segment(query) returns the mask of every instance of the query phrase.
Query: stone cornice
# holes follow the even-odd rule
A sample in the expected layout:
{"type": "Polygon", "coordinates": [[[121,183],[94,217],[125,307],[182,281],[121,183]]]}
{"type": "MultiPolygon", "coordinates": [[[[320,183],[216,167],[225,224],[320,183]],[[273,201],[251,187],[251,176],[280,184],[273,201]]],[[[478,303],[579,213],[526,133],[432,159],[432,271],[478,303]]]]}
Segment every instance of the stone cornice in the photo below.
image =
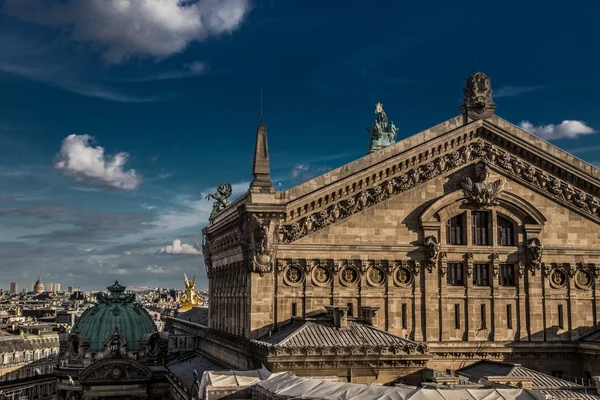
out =
{"type": "MultiPolygon", "coordinates": [[[[280,237],[282,243],[290,243],[307,235],[362,211],[438,176],[449,174],[471,163],[483,161],[495,170],[537,191],[580,214],[596,222],[600,222],[600,199],[589,193],[600,193],[600,188],[565,171],[534,154],[527,152],[520,147],[502,142],[511,150],[502,149],[480,138],[473,142],[474,134],[463,138],[463,146],[456,148],[451,153],[439,151],[437,157],[431,157],[436,153],[427,151],[429,156],[413,164],[414,168],[395,171],[386,170],[386,175],[382,171],[371,176],[380,178],[352,183],[348,196],[342,196],[319,207],[315,207],[313,212],[299,218],[292,212],[288,213],[289,221],[282,226],[280,237]],[[523,155],[529,162],[515,156],[513,152],[523,155]],[[548,171],[556,173],[564,178],[559,178],[548,171]]],[[[493,133],[480,131],[476,133],[493,141],[495,137],[493,133]]],[[[407,160],[402,164],[411,165],[407,160]]]]}

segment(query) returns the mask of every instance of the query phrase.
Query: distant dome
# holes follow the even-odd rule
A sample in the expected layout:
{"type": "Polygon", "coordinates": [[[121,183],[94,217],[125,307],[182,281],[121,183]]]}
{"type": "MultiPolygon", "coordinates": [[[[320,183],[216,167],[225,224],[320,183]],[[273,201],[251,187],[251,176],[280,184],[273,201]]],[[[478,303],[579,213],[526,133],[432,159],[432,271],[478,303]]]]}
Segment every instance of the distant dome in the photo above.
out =
{"type": "Polygon", "coordinates": [[[144,308],[136,302],[134,294],[124,294],[125,288],[116,281],[114,285],[107,287],[111,294],[99,296],[97,304],[83,313],[71,330],[71,334],[83,334],[89,341],[89,350],[101,350],[105,348],[105,341],[116,332],[125,340],[127,350],[137,350],[142,348],[141,341],[145,334],[157,332],[156,326],[152,318],[144,308]]]}
{"type": "Polygon", "coordinates": [[[34,292],[36,293],[40,293],[44,292],[45,288],[43,282],[42,282],[40,277],[39,276],[37,280],[34,284],[34,292]]]}

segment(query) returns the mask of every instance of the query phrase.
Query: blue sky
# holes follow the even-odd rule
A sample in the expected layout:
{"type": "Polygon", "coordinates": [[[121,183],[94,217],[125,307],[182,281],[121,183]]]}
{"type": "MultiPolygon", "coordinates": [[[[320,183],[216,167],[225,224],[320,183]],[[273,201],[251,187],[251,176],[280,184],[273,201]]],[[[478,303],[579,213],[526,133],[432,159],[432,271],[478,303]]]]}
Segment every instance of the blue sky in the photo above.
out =
{"type": "Polygon", "coordinates": [[[179,3],[175,0],[0,0],[0,287],[7,288],[12,280],[28,288],[35,279],[92,289],[107,286],[115,277],[127,285],[181,287],[182,274],[199,273],[199,287],[207,287],[202,257],[196,247],[212,207],[203,197],[222,182],[231,182],[238,196],[246,189],[250,179],[255,132],[259,120],[261,83],[274,181],[284,189],[364,155],[368,147],[367,127],[373,120],[374,104],[380,101],[404,138],[459,114],[464,78],[479,69],[491,76],[498,115],[531,131],[593,164],[600,163],[600,120],[599,35],[600,7],[596,1],[580,1],[566,7],[540,1],[491,3],[471,1],[451,2],[244,0],[199,0],[179,3]]]}

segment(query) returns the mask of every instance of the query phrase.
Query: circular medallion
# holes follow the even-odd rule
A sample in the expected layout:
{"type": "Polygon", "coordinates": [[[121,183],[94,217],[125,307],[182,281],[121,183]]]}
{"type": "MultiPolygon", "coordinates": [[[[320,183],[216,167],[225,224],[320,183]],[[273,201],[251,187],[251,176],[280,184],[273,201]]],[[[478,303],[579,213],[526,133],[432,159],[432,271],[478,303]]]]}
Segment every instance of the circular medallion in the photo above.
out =
{"type": "Polygon", "coordinates": [[[327,286],[331,281],[331,273],[329,269],[325,267],[321,266],[316,266],[318,267],[313,268],[312,277],[313,283],[314,283],[318,286],[327,286]]]}
{"type": "Polygon", "coordinates": [[[298,266],[294,265],[290,265],[285,269],[283,277],[286,284],[290,286],[297,286],[301,284],[304,280],[304,274],[302,270],[298,266]]]}
{"type": "Polygon", "coordinates": [[[111,372],[113,378],[117,379],[118,378],[122,375],[122,372],[120,368],[114,368],[111,372]]]}
{"type": "Polygon", "coordinates": [[[401,267],[397,268],[394,274],[394,279],[395,283],[399,286],[406,286],[411,285],[413,280],[413,276],[410,270],[404,267],[401,267]]]}
{"type": "Polygon", "coordinates": [[[581,289],[588,289],[592,286],[593,282],[593,277],[591,273],[589,271],[580,269],[576,272],[575,276],[575,280],[576,286],[580,288],[581,289]]]}
{"type": "Polygon", "coordinates": [[[384,284],[385,283],[386,277],[385,273],[381,268],[377,267],[370,267],[367,272],[367,280],[370,285],[375,286],[380,286],[384,284]]]}
{"type": "Polygon", "coordinates": [[[565,285],[567,281],[567,277],[564,271],[557,269],[555,269],[551,271],[550,276],[550,282],[551,286],[555,288],[559,288],[565,286],[565,285]]]}
{"type": "Polygon", "coordinates": [[[340,282],[345,286],[354,286],[358,283],[359,279],[359,274],[358,270],[354,267],[350,266],[346,266],[341,270],[340,275],[340,282]]]}

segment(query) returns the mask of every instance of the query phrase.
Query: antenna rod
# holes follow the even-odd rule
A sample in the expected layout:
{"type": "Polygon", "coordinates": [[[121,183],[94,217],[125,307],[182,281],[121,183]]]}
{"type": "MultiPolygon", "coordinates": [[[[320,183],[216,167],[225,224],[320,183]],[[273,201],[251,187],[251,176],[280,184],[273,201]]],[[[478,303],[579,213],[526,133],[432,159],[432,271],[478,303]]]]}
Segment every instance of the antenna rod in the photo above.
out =
{"type": "Polygon", "coordinates": [[[263,86],[261,82],[260,91],[260,121],[262,124],[263,120],[263,86]]]}

